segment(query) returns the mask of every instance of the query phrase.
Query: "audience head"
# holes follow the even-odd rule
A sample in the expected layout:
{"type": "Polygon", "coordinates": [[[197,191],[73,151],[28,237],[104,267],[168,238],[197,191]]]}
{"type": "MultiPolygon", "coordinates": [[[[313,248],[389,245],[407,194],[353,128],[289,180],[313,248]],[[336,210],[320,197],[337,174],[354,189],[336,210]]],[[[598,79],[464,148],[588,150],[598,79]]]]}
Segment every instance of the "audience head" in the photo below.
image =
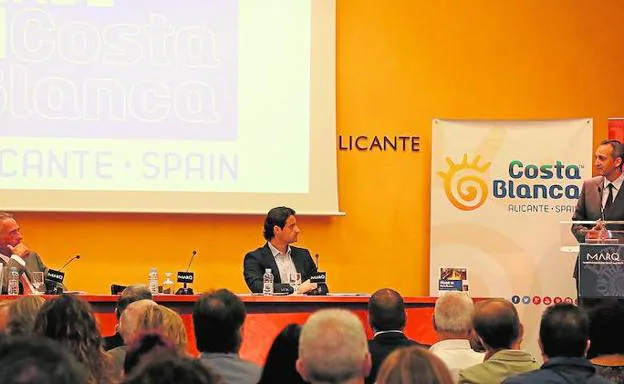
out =
{"type": "Polygon", "coordinates": [[[548,307],[543,313],[540,325],[540,346],[544,356],[549,358],[558,357],[585,357],[589,344],[589,321],[586,313],[580,308],[572,304],[562,303],[548,307]]]}
{"type": "Polygon", "coordinates": [[[124,341],[125,345],[131,343],[133,338],[137,336],[140,332],[140,322],[143,315],[148,308],[159,305],[152,300],[144,299],[130,303],[123,311],[119,320],[118,330],[120,335],[124,341]]]}
{"type": "Polygon", "coordinates": [[[142,334],[137,336],[132,343],[127,346],[125,359],[124,362],[124,372],[128,375],[132,373],[136,367],[140,366],[149,361],[153,360],[156,356],[167,355],[175,355],[179,353],[173,342],[161,334],[154,332],[142,334]]]}
{"type": "Polygon", "coordinates": [[[49,339],[25,336],[0,337],[0,383],[7,384],[84,384],[86,380],[86,375],[82,366],[77,362],[76,358],[61,345],[49,339]]]}
{"type": "Polygon", "coordinates": [[[214,353],[238,353],[242,342],[242,328],[246,315],[246,310],[244,305],[238,297],[227,289],[219,289],[219,290],[201,295],[194,307],[193,314],[193,322],[197,349],[201,352],[214,353]]]}
{"type": "Polygon", "coordinates": [[[12,336],[23,335],[32,335],[36,317],[39,311],[45,302],[44,298],[40,296],[22,296],[11,303],[8,310],[7,334],[12,336]]]}
{"type": "Polygon", "coordinates": [[[437,332],[449,336],[448,338],[468,338],[472,327],[474,305],[472,300],[465,292],[449,292],[440,296],[436,302],[434,312],[434,327],[437,332]]]}
{"type": "Polygon", "coordinates": [[[9,318],[9,308],[12,301],[8,300],[3,300],[5,301],[0,301],[0,333],[5,333],[8,324],[9,318]]]}
{"type": "Polygon", "coordinates": [[[185,327],[182,319],[178,313],[162,305],[148,305],[138,319],[138,332],[143,333],[149,331],[158,331],[173,342],[179,353],[184,354],[187,348],[188,341],[185,327]]]}
{"type": "Polygon", "coordinates": [[[363,380],[369,374],[371,367],[371,359],[368,349],[368,344],[364,328],[358,317],[354,314],[346,310],[334,309],[328,309],[318,311],[311,315],[303,327],[300,335],[299,356],[297,363],[297,370],[305,380],[311,383],[344,383],[363,380]]]}
{"type": "Polygon", "coordinates": [[[206,366],[202,364],[199,360],[176,355],[170,355],[168,356],[159,356],[137,368],[136,372],[127,378],[124,382],[126,384],[164,384],[174,383],[195,384],[221,384],[222,382],[219,377],[206,366]]]}
{"type": "Polygon", "coordinates": [[[150,290],[146,286],[142,285],[132,285],[125,288],[120,295],[115,309],[115,313],[118,320],[119,320],[121,315],[128,305],[136,301],[143,300],[152,300],[152,295],[150,290]]]}
{"type": "Polygon", "coordinates": [[[594,308],[590,314],[589,338],[591,341],[590,349],[588,353],[588,358],[604,355],[617,354],[624,355],[624,327],[621,326],[624,324],[624,304],[618,301],[605,302],[594,308]]]}
{"type": "Polygon", "coordinates": [[[66,347],[76,358],[82,364],[86,367],[91,380],[97,382],[108,382],[111,377],[111,362],[103,350],[101,336],[98,329],[94,315],[88,303],[72,295],[62,295],[57,298],[45,302],[39,312],[35,320],[34,334],[55,340],[66,347]]]}
{"type": "Polygon", "coordinates": [[[453,384],[454,380],[450,372],[444,362],[432,353],[422,347],[414,346],[412,347],[400,348],[391,353],[384,361],[377,376],[376,381],[377,384],[453,384]]]}
{"type": "Polygon", "coordinates": [[[512,303],[503,299],[489,299],[478,303],[475,307],[473,322],[473,327],[481,342],[488,352],[504,349],[511,349],[518,340],[522,337],[523,329],[520,323],[517,311],[512,303]]]}
{"type": "Polygon", "coordinates": [[[368,318],[371,328],[375,331],[401,330],[405,327],[406,319],[404,304],[403,300],[400,294],[394,290],[387,288],[376,290],[371,297],[368,303],[368,318]]]}
{"type": "Polygon", "coordinates": [[[288,324],[280,333],[273,342],[266,359],[261,378],[258,384],[269,384],[282,382],[292,384],[306,384],[296,369],[296,362],[298,358],[299,339],[301,331],[301,326],[296,324],[288,324]]]}
{"type": "Polygon", "coordinates": [[[283,230],[289,217],[295,215],[296,213],[293,209],[286,207],[277,207],[270,210],[265,218],[263,234],[264,238],[269,241],[276,235],[275,230],[277,226],[279,230],[283,230]]]}

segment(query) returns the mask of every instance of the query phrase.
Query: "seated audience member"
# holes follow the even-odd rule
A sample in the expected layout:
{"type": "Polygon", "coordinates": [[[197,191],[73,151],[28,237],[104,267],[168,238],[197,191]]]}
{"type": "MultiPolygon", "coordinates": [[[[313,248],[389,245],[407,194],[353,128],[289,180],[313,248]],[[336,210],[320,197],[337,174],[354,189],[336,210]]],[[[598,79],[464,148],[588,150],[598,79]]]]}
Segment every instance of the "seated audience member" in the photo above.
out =
{"type": "Polygon", "coordinates": [[[600,375],[612,381],[613,383],[624,384],[624,326],[624,304],[621,302],[605,302],[594,308],[591,313],[590,318],[589,337],[591,342],[588,356],[600,375]]]}
{"type": "Polygon", "coordinates": [[[430,347],[430,351],[444,362],[451,372],[457,382],[459,370],[464,369],[483,362],[484,357],[484,353],[475,352],[471,347],[470,343],[472,326],[472,319],[474,308],[472,299],[465,292],[449,292],[440,296],[437,300],[435,305],[433,322],[439,341],[430,347]]]}
{"type": "Polygon", "coordinates": [[[0,333],[5,333],[8,321],[8,317],[9,307],[12,301],[13,300],[3,300],[5,301],[0,301],[0,333]]]}
{"type": "Polygon", "coordinates": [[[40,296],[24,296],[15,300],[10,304],[8,312],[8,319],[6,331],[10,336],[27,335],[32,335],[36,317],[39,311],[45,302],[44,298],[40,296]]]}
{"type": "Polygon", "coordinates": [[[158,356],[166,356],[177,355],[179,354],[177,349],[173,342],[159,333],[149,332],[136,337],[132,343],[126,346],[127,350],[124,363],[124,371],[127,376],[132,375],[135,369],[158,356]]]}
{"type": "Polygon", "coordinates": [[[310,316],[304,325],[300,336],[299,355],[296,366],[303,379],[312,384],[330,383],[335,384],[362,384],[370,372],[371,364],[371,357],[368,351],[368,345],[363,325],[357,316],[350,311],[338,309],[326,309],[317,311],[310,316]]]}
{"type": "Polygon", "coordinates": [[[88,303],[72,295],[62,295],[57,298],[45,302],[35,319],[34,334],[40,336],[49,338],[58,342],[66,347],[86,369],[89,382],[97,384],[116,382],[118,372],[115,372],[110,356],[103,350],[101,338],[92,309],[88,303]]]}
{"type": "MultiPolygon", "coordinates": [[[[142,285],[133,285],[125,288],[119,297],[115,310],[115,314],[118,323],[123,312],[127,306],[133,302],[140,300],[152,300],[152,295],[148,288],[142,285]]],[[[123,339],[119,333],[118,324],[114,335],[103,338],[104,349],[107,351],[120,346],[124,345],[123,339]]]]}
{"type": "Polygon", "coordinates": [[[454,380],[450,372],[443,361],[426,349],[418,347],[409,347],[405,348],[401,348],[391,353],[385,360],[377,376],[376,384],[454,384],[454,380]]]}
{"type": "Polygon", "coordinates": [[[245,281],[251,292],[256,293],[262,292],[263,286],[263,277],[266,269],[271,269],[274,279],[274,284],[288,284],[289,275],[293,273],[300,273],[302,282],[298,289],[298,293],[328,293],[328,287],[325,283],[318,285],[310,282],[309,278],[317,272],[317,267],[307,249],[289,245],[298,241],[299,229],[297,225],[294,209],[286,207],[277,207],[270,210],[265,219],[263,233],[266,242],[264,246],[246,254],[244,258],[243,272],[245,281]]]}
{"type": "Polygon", "coordinates": [[[406,325],[406,317],[403,299],[399,293],[391,289],[386,288],[375,291],[368,302],[368,321],[374,333],[373,339],[368,341],[368,346],[372,361],[372,367],[369,375],[366,379],[366,383],[374,383],[377,373],[385,358],[393,351],[397,348],[416,345],[423,346],[415,341],[408,339],[403,332],[406,325]]]}
{"type": "Polygon", "coordinates": [[[226,384],[256,384],[260,378],[261,370],[256,364],[241,359],[238,354],[242,343],[243,335],[242,330],[246,315],[246,309],[241,300],[233,293],[225,289],[221,289],[216,291],[201,295],[194,307],[193,314],[193,322],[197,349],[201,352],[200,360],[219,374],[226,384]]]}
{"type": "Polygon", "coordinates": [[[517,310],[511,302],[503,299],[490,299],[476,304],[473,320],[473,328],[486,351],[484,362],[459,371],[459,383],[489,384],[500,384],[506,377],[538,369],[539,365],[534,357],[520,348],[523,332],[523,327],[519,320],[517,310]]]}
{"type": "Polygon", "coordinates": [[[75,357],[60,344],[48,339],[29,336],[17,336],[0,338],[0,384],[86,384],[86,373],[82,365],[78,363],[75,357]]]}
{"type": "Polygon", "coordinates": [[[222,380],[207,367],[195,359],[190,358],[177,355],[171,356],[159,356],[146,364],[138,368],[134,374],[126,379],[123,383],[128,384],[168,384],[172,383],[189,384],[222,384],[222,380]]]}
{"type": "Polygon", "coordinates": [[[32,285],[31,280],[33,272],[42,272],[47,273],[47,268],[37,253],[30,250],[23,242],[23,237],[20,231],[20,227],[12,214],[4,212],[0,212],[0,264],[3,264],[2,294],[7,292],[10,268],[15,267],[20,275],[19,289],[21,293],[31,293],[35,291],[32,285]]]}
{"type": "Polygon", "coordinates": [[[301,331],[301,326],[296,324],[288,324],[274,340],[267,356],[260,380],[257,384],[273,384],[275,383],[306,384],[296,369],[296,362],[298,358],[299,338],[301,331]]]}
{"type": "Polygon", "coordinates": [[[145,311],[138,317],[138,333],[144,333],[150,331],[157,331],[172,341],[180,355],[185,355],[188,344],[188,339],[185,326],[182,319],[179,314],[171,309],[161,305],[147,306],[145,311]]]}
{"type": "Polygon", "coordinates": [[[120,317],[118,328],[118,332],[124,341],[124,345],[112,349],[108,351],[112,359],[116,371],[121,372],[124,363],[126,352],[126,345],[130,343],[141,334],[141,328],[140,324],[144,314],[148,308],[159,305],[152,300],[146,299],[135,301],[127,306],[120,317]]]}
{"type": "Polygon", "coordinates": [[[610,381],[598,375],[595,369],[585,356],[590,344],[589,337],[589,321],[585,312],[580,308],[571,304],[564,303],[548,307],[543,313],[540,325],[539,342],[544,361],[541,369],[507,378],[503,383],[508,384],[537,384],[541,383],[558,384],[580,383],[593,384],[609,384],[610,381]]]}

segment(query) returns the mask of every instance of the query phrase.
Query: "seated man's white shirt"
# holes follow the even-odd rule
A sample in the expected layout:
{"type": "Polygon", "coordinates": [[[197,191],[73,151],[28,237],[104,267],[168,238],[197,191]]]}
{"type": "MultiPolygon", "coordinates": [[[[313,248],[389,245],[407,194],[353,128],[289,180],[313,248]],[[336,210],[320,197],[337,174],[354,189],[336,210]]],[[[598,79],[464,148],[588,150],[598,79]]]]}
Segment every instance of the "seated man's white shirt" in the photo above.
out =
{"type": "Polygon", "coordinates": [[[435,343],[430,347],[430,351],[445,363],[453,375],[455,382],[458,381],[459,370],[467,368],[483,362],[485,354],[483,353],[476,352],[472,349],[468,340],[464,339],[449,339],[435,343]]]}
{"type": "Polygon", "coordinates": [[[280,275],[281,283],[286,284],[289,282],[289,276],[292,274],[297,273],[297,271],[291,256],[291,249],[289,245],[286,254],[282,253],[269,242],[268,241],[268,245],[274,257],[279,270],[280,275]]]}

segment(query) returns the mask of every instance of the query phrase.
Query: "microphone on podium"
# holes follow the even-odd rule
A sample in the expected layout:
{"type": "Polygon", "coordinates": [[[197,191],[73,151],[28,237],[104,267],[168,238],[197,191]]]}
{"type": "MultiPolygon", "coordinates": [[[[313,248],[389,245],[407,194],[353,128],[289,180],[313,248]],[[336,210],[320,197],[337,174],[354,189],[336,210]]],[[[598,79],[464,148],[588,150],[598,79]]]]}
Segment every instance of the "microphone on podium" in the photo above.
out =
{"type": "Polygon", "coordinates": [[[187,286],[187,284],[192,284],[194,281],[194,273],[189,271],[192,263],[198,251],[192,250],[192,255],[189,262],[186,271],[177,271],[177,283],[183,283],[183,287],[179,288],[176,292],[176,295],[194,295],[193,289],[187,286]]]}
{"type": "Polygon", "coordinates": [[[70,264],[76,260],[78,260],[82,257],[78,254],[69,259],[59,270],[49,269],[48,270],[45,278],[46,282],[46,293],[51,294],[63,294],[63,288],[62,284],[64,280],[65,274],[64,269],[70,264]]]}

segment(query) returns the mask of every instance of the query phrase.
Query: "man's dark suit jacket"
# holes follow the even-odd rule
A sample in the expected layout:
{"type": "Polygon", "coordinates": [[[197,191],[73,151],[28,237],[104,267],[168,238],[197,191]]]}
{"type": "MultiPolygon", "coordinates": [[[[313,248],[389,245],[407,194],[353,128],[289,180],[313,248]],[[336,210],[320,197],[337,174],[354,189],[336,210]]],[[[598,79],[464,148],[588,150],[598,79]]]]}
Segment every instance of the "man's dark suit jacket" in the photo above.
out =
{"type": "MultiPolygon", "coordinates": [[[[577,203],[575,211],[572,218],[573,221],[595,221],[602,218],[602,192],[604,179],[603,175],[584,181],[579,199],[577,203]]],[[[604,213],[604,221],[611,221],[624,220],[624,191],[618,191],[616,196],[610,209],[604,213]]],[[[573,225],[571,230],[579,243],[585,242],[583,228],[591,228],[591,225],[573,225]]],[[[573,276],[576,279],[578,275],[578,256],[575,266],[573,276]]],[[[611,226],[606,229],[619,230],[624,229],[621,225],[611,226]]],[[[621,188],[624,189],[624,183],[621,188]]]]}
{"type": "Polygon", "coordinates": [[[379,369],[386,358],[389,354],[398,348],[413,346],[421,346],[425,348],[429,347],[409,339],[401,332],[390,332],[379,334],[372,339],[368,341],[369,351],[371,355],[372,363],[372,367],[369,375],[365,381],[368,384],[375,383],[379,369]]]}
{"type": "MultiPolygon", "coordinates": [[[[281,280],[279,270],[274,257],[267,243],[263,246],[246,254],[244,258],[244,270],[243,272],[246,283],[252,293],[261,293],[263,288],[263,276],[267,268],[270,268],[274,277],[274,284],[282,284],[281,280]]],[[[307,249],[290,246],[291,250],[291,257],[298,273],[301,273],[301,281],[304,282],[317,272],[317,267],[307,249]]],[[[320,289],[327,293],[327,286],[322,283],[320,289]]]]}

